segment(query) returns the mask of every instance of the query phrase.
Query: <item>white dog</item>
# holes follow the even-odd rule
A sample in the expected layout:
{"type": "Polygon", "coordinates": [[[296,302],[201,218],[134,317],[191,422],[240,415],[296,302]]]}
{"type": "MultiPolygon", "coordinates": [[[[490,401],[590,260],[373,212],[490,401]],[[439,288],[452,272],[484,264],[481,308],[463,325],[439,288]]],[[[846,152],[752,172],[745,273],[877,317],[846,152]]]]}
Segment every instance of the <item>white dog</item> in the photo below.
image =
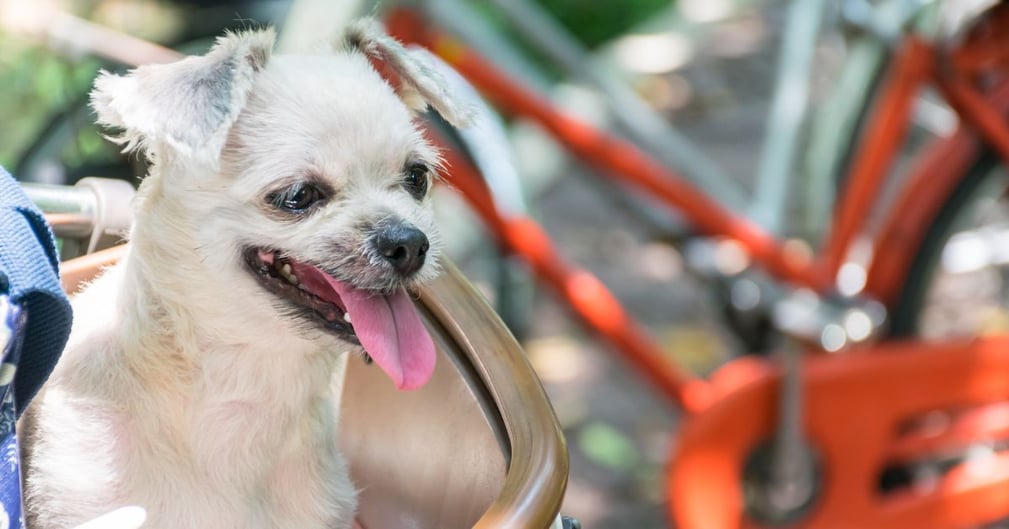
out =
{"type": "Polygon", "coordinates": [[[147,511],[146,528],[245,528],[337,529],[351,526],[357,499],[336,439],[338,389],[330,383],[347,351],[363,349],[403,390],[424,385],[434,367],[434,349],[407,291],[437,274],[438,238],[426,196],[439,159],[413,122],[413,113],[430,104],[451,122],[460,123],[468,117],[425,63],[366,21],[350,26],[338,50],[328,54],[271,56],[274,36],[271,30],[227,35],[206,55],[171,64],[143,66],[124,76],[102,74],[91,96],[100,123],[123,130],[117,141],[146,153],[153,165],[139,191],[128,255],[76,297],[73,332],[63,358],[25,418],[26,506],[30,528],[65,529],[121,506],[138,505],[147,511]],[[381,58],[399,77],[395,90],[372,67],[368,58],[381,58]]]}

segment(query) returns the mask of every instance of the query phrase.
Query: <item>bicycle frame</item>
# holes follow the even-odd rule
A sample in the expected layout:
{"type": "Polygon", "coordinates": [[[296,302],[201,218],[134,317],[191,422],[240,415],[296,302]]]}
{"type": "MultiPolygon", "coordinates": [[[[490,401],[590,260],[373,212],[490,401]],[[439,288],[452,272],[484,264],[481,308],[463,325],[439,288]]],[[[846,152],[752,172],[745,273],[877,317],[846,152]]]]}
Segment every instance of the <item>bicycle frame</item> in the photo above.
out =
{"type": "MultiPolygon", "coordinates": [[[[889,305],[896,297],[899,276],[905,274],[927,226],[972,159],[979,134],[1009,162],[1009,128],[1001,118],[1009,105],[1009,82],[984,95],[970,81],[985,69],[1009,64],[1009,42],[991,30],[989,40],[967,41],[946,57],[936,44],[910,34],[902,40],[872,114],[828,233],[815,257],[806,260],[789,253],[786,244],[746,219],[725,210],[678,175],[661,167],[635,146],[602,133],[554,110],[550,104],[526,91],[446,35],[419,22],[415,13],[399,9],[388,16],[389,28],[401,38],[433,49],[503,110],[538,121],[576,155],[620,181],[640,186],[685,216],[706,234],[736,239],[768,273],[782,281],[828,295],[875,208],[883,184],[908,131],[914,97],[927,83],[936,87],[961,117],[961,127],[952,137],[937,139],[926,150],[874,238],[872,259],[855,264],[867,268],[864,294],[889,305]]],[[[1005,399],[1008,385],[1001,373],[1009,364],[1004,337],[941,344],[910,343],[867,347],[869,353],[808,361],[803,371],[804,430],[833,474],[821,490],[815,514],[804,520],[808,527],[950,527],[989,522],[1005,512],[999,501],[1009,488],[1009,457],[999,455],[984,480],[961,467],[942,476],[935,493],[920,495],[906,493],[883,497],[874,493],[877,474],[887,461],[920,459],[943,448],[964,446],[967,439],[1009,437],[1006,427],[980,412],[966,413],[936,438],[915,430],[893,436],[914,413],[1005,399]],[[926,396],[914,391],[924,380],[931,390],[926,396]]],[[[739,472],[758,445],[771,439],[781,380],[767,364],[745,359],[730,363],[709,382],[700,382],[659,360],[660,350],[602,286],[558,257],[548,237],[530,219],[502,216],[465,162],[455,156],[450,159],[453,182],[508,249],[527,258],[540,279],[550,284],[591,327],[621,349],[642,375],[694,416],[685,425],[669,473],[671,516],[683,527],[751,527],[756,523],[747,515],[739,472]]],[[[1001,28],[1009,27],[1009,15],[993,20],[1001,28]]]]}
{"type": "MultiPolygon", "coordinates": [[[[724,210],[676,175],[658,166],[635,148],[557,113],[550,105],[522,89],[461,46],[400,10],[390,15],[390,26],[399,37],[434,49],[507,112],[531,118],[545,126],[575,154],[609,171],[617,180],[641,186],[675,208],[708,234],[733,238],[749,250],[753,259],[776,278],[829,295],[854,243],[866,228],[866,219],[908,130],[915,95],[929,82],[938,88],[962,119],[956,134],[934,141],[919,158],[894,207],[889,208],[874,239],[873,259],[868,263],[864,293],[888,304],[894,300],[901,275],[907,272],[928,225],[978,150],[978,134],[1009,162],[1009,128],[1001,118],[1009,108],[1009,82],[983,94],[969,81],[992,64],[1007,65],[1009,43],[1005,31],[990,31],[988,38],[965,42],[947,57],[933,44],[913,35],[902,41],[867,126],[827,238],[815,259],[802,262],[787,254],[786,245],[743,218],[724,210]]],[[[945,527],[987,523],[1005,513],[1000,501],[1009,490],[1009,456],[993,456],[992,471],[980,476],[961,467],[943,476],[931,494],[900,493],[884,497],[875,492],[879,470],[889,461],[912,461],[968,444],[970,439],[1007,437],[1009,428],[980,409],[962,414],[938,436],[917,429],[894,435],[909,417],[927,411],[1009,398],[1009,388],[1000,374],[1009,366],[1004,337],[939,344],[879,345],[838,358],[814,359],[804,368],[804,428],[833,474],[825,484],[815,513],[803,521],[807,527],[945,527]],[[915,391],[925,383],[930,392],[915,391]]],[[[522,256],[593,328],[620,348],[639,371],[695,416],[684,427],[668,474],[671,516],[683,527],[749,527],[759,525],[747,516],[738,474],[755,447],[771,439],[780,377],[765,363],[743,358],[727,365],[708,382],[699,381],[660,361],[659,349],[627,316],[616,300],[595,279],[563,263],[542,231],[528,219],[507,217],[496,210],[493,199],[461,158],[451,158],[453,181],[508,249],[522,256]]],[[[1009,27],[1005,10],[991,22],[1001,28],[1009,27]]]]}
{"type": "MultiPolygon", "coordinates": [[[[387,15],[388,27],[399,39],[431,49],[449,63],[508,114],[528,118],[542,125],[576,156],[604,170],[613,180],[639,187],[676,210],[706,235],[733,239],[745,248],[754,261],[778,280],[825,295],[834,295],[837,275],[877,203],[880,188],[906,135],[915,95],[930,81],[948,95],[966,126],[951,138],[939,140],[928,151],[969,158],[965,143],[976,126],[993,145],[1009,148],[1008,131],[990,112],[985,97],[965,83],[941,75],[942,56],[935,46],[916,36],[909,36],[901,43],[892,68],[867,127],[870,132],[858,150],[844,194],[837,206],[832,229],[813,260],[763,230],[755,223],[728,210],[673,171],[663,167],[633,145],[595,129],[556,110],[553,105],[523,87],[456,40],[421,20],[418,12],[401,6],[387,15]]],[[[651,363],[635,357],[653,355],[658,347],[626,345],[643,341],[606,330],[606,326],[588,305],[607,306],[606,313],[624,318],[625,314],[606,292],[595,299],[584,293],[577,299],[565,293],[579,273],[569,268],[566,273],[544,273],[545,269],[565,268],[542,243],[522,244],[519,237],[498,230],[510,222],[495,210],[491,195],[473,192],[462,180],[474,177],[461,160],[453,160],[453,181],[510,250],[533,262],[544,263],[536,269],[592,326],[624,349],[636,363],[651,370],[651,363]]],[[[864,293],[886,304],[894,300],[894,274],[905,272],[925,226],[908,222],[900,209],[893,210],[879,231],[864,293]]],[[[663,392],[684,405],[683,377],[669,377],[661,384],[663,392]]],[[[910,181],[917,183],[928,179],[936,187],[934,165],[922,163],[910,181]]],[[[922,199],[922,186],[908,185],[898,203],[909,204],[922,199]]],[[[977,64],[997,52],[997,44],[988,44],[989,50],[971,50],[970,60],[977,64]]],[[[929,191],[928,206],[937,207],[947,188],[929,191]]],[[[511,219],[526,227],[529,219],[511,219]]],[[[928,218],[928,208],[917,218],[928,218]]]]}
{"type": "MultiPolygon", "coordinates": [[[[874,233],[872,259],[854,264],[866,267],[863,295],[891,304],[929,225],[979,149],[979,137],[1009,162],[1009,129],[1003,117],[1009,109],[1009,81],[983,92],[972,82],[985,71],[1009,67],[1009,10],[1000,10],[987,21],[996,28],[949,51],[914,34],[900,42],[858,148],[830,229],[816,256],[810,259],[789,252],[788,245],[749,221],[725,209],[675,173],[659,165],[633,145],[596,130],[554,110],[550,104],[520,86],[452,38],[420,20],[416,12],[401,8],[389,14],[389,27],[399,39],[424,46],[441,56],[508,114],[529,118],[545,127],[576,156],[606,170],[613,179],[642,188],[675,209],[707,235],[735,239],[765,271],[781,281],[829,296],[835,293],[835,282],[858,240],[869,231],[866,220],[879,204],[880,189],[908,132],[916,94],[926,85],[934,85],[959,115],[960,127],[952,136],[935,140],[916,161],[908,181],[874,233]]],[[[815,513],[803,520],[805,527],[948,527],[987,523],[1004,514],[1003,500],[1009,492],[1009,455],[992,456],[990,472],[979,475],[960,467],[941,477],[932,492],[883,495],[876,488],[880,470],[887,462],[919,460],[980,438],[1007,438],[1009,427],[990,413],[992,404],[960,414],[940,434],[905,427],[909,418],[928,411],[1009,399],[1009,385],[1002,374],[1009,366],[1005,336],[931,344],[920,342],[874,345],[842,356],[809,359],[803,371],[804,402],[803,427],[832,475],[825,479],[815,513]]],[[[563,262],[542,230],[530,219],[502,214],[468,162],[450,152],[451,179],[507,249],[523,257],[589,325],[617,347],[638,370],[690,414],[668,472],[672,517],[683,527],[760,527],[746,512],[739,474],[756,446],[771,439],[781,379],[768,363],[750,358],[732,361],[706,382],[695,379],[660,360],[660,349],[632,322],[611,294],[592,277],[563,262]]]]}

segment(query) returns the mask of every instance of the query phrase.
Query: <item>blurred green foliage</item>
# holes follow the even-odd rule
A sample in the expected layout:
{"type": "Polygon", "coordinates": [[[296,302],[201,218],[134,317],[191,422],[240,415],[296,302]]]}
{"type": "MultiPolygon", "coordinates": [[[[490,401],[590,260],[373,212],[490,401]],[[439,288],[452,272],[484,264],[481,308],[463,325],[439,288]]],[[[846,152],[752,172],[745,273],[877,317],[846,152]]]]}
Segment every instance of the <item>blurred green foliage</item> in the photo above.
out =
{"type": "Polygon", "coordinates": [[[589,47],[595,47],[625,32],[661,10],[673,4],[673,0],[638,0],[598,1],[590,2],[583,0],[536,0],[540,5],[554,16],[563,25],[589,47]]]}
{"type": "MultiPolygon", "coordinates": [[[[0,99],[0,118],[4,122],[3,142],[0,142],[0,165],[13,169],[20,158],[45,129],[60,113],[81,105],[99,68],[99,62],[91,58],[68,60],[32,43],[8,34],[0,33],[0,85],[2,92],[0,99]]],[[[79,164],[82,159],[90,157],[103,150],[102,140],[92,129],[76,138],[63,161],[72,166],[79,164]]]]}
{"type": "MultiPolygon", "coordinates": [[[[590,2],[583,0],[530,0],[540,7],[588,49],[593,49],[627,32],[650,17],[675,5],[675,0],[602,0],[590,2]]],[[[549,77],[558,79],[564,77],[551,60],[547,59],[543,52],[527,41],[525,37],[508,25],[504,18],[489,3],[477,1],[472,5],[504,36],[513,42],[540,71],[549,77]]]]}

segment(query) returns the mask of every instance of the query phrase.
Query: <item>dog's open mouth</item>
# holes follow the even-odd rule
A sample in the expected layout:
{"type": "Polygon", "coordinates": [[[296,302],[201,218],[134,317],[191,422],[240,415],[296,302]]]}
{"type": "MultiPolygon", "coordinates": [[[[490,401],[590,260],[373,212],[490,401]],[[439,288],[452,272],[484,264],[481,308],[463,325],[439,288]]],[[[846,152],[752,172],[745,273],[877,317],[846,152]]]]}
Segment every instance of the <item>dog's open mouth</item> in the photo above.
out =
{"type": "Polygon", "coordinates": [[[243,254],[244,260],[260,283],[273,294],[308,312],[310,318],[327,331],[345,340],[359,343],[370,357],[387,373],[399,389],[414,389],[423,385],[431,376],[436,361],[433,342],[422,322],[408,293],[403,289],[388,293],[378,293],[358,288],[334,278],[316,266],[283,256],[281,252],[259,248],[247,248],[243,254]]]}

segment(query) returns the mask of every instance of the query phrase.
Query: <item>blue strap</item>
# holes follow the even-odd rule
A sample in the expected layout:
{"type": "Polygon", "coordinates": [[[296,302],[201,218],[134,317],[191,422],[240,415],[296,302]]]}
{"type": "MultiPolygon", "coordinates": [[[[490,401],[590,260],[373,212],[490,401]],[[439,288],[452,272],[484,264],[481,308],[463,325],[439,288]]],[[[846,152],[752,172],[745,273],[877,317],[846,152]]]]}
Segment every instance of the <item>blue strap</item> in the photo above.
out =
{"type": "Polygon", "coordinates": [[[14,380],[15,401],[18,417],[50,374],[61,353],[69,335],[72,318],[70,305],[61,288],[58,276],[58,259],[51,230],[39,211],[23,192],[10,174],[0,167],[0,293],[7,293],[11,301],[27,310],[29,317],[23,345],[23,353],[14,380]]]}

